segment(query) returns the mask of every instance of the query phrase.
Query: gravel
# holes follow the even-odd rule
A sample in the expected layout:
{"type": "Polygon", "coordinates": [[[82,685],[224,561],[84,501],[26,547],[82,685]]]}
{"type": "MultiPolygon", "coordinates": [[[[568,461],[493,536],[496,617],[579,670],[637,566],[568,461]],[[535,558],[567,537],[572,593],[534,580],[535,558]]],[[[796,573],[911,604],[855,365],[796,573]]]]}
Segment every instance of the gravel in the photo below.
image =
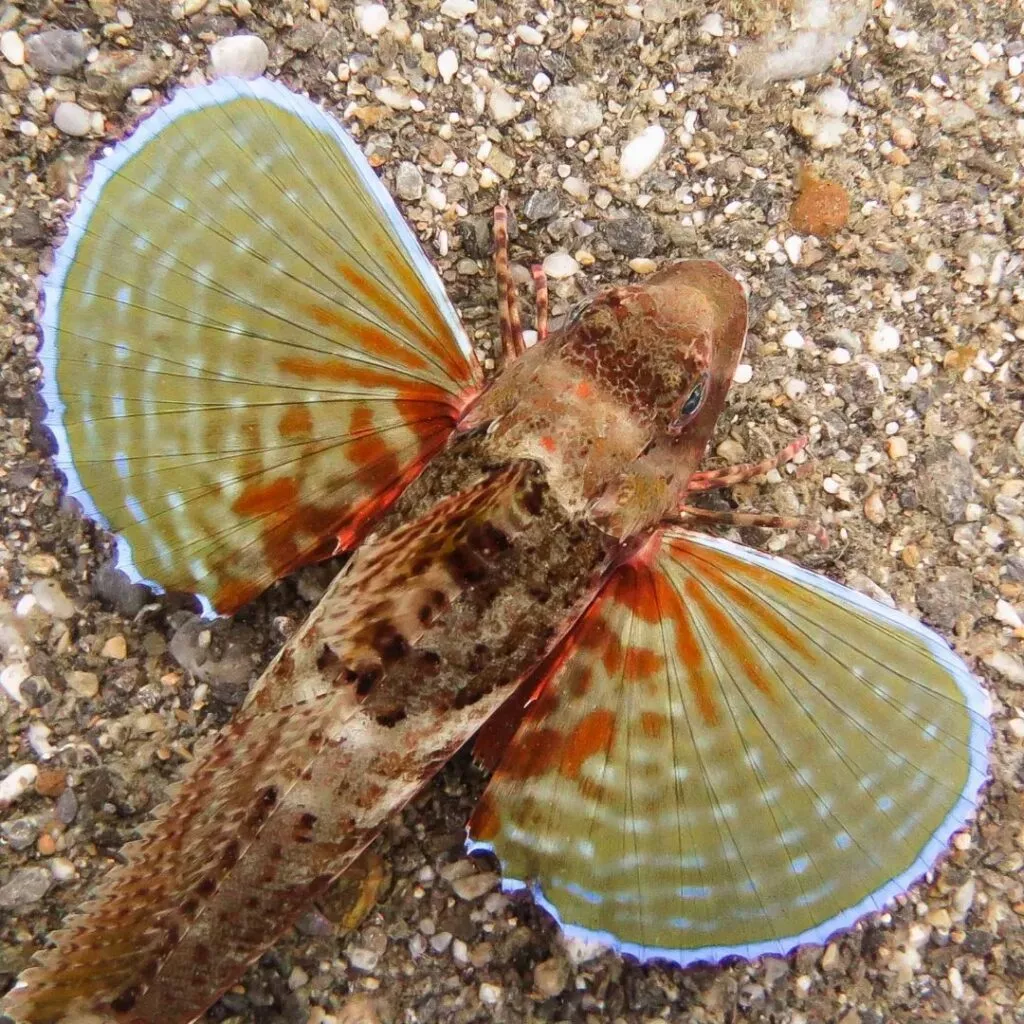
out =
{"type": "Polygon", "coordinates": [[[1024,220],[1021,209],[1024,38],[1012,5],[970,0],[957,4],[831,3],[825,24],[788,30],[751,0],[701,6],[670,1],[542,7],[519,0],[347,5],[324,1],[70,0],[0,5],[0,79],[4,184],[0,416],[0,726],[0,989],[19,971],[130,838],[316,599],[338,564],[302,571],[226,622],[200,623],[187,603],[153,595],[106,569],[112,546],[64,493],[38,420],[37,283],[95,157],[180,84],[226,72],[215,54],[248,49],[251,65],[325,101],[358,136],[436,263],[482,357],[492,365],[497,327],[490,273],[490,213],[504,188],[512,213],[514,273],[525,282],[531,262],[549,266],[554,321],[599,285],[628,281],[680,257],[718,258],[742,278],[751,296],[751,335],[710,461],[763,459],[803,432],[812,440],[798,471],[736,489],[740,507],[812,516],[833,541],[821,552],[797,533],[739,534],[930,620],[990,686],[995,733],[994,778],[977,824],[909,898],[826,945],[756,962],[682,971],[660,963],[643,966],[580,939],[565,940],[529,895],[498,892],[493,860],[463,856],[462,829],[485,781],[464,754],[387,828],[377,847],[394,877],[363,924],[347,936],[315,909],[218,1004],[209,1019],[240,1024],[539,1021],[647,1024],[653,1020],[857,1024],[1019,1020],[1024,977],[1024,653],[1018,620],[1024,612],[1024,220]],[[657,124],[665,133],[659,152],[632,165],[629,145],[657,124]]]}

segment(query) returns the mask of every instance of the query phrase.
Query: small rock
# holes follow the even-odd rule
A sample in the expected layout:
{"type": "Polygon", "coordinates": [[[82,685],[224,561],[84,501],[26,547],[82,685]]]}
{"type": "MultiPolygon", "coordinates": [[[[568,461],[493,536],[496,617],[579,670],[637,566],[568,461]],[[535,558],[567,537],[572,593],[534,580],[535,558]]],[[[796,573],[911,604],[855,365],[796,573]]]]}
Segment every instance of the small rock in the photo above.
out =
{"type": "Polygon", "coordinates": [[[75,137],[81,137],[87,135],[91,129],[92,114],[75,102],[63,101],[58,104],[53,115],[53,123],[64,134],[75,137]]]}
{"type": "Polygon", "coordinates": [[[430,937],[429,944],[432,950],[438,954],[442,954],[446,952],[453,939],[452,933],[447,931],[441,931],[430,937]]]}
{"type": "Polygon", "coordinates": [[[478,5],[476,0],[444,0],[440,8],[441,14],[454,20],[462,21],[476,13],[478,9],[478,5]]]}
{"type": "Polygon", "coordinates": [[[74,72],[85,63],[90,47],[89,41],[83,32],[66,29],[51,29],[34,35],[27,40],[26,51],[28,62],[35,69],[46,74],[68,75],[74,72]]]}
{"type": "Polygon", "coordinates": [[[501,986],[491,983],[485,982],[480,985],[479,992],[479,998],[483,1004],[493,1006],[500,1002],[503,996],[503,990],[501,986]]]}
{"type": "Polygon", "coordinates": [[[971,571],[958,567],[949,567],[941,570],[936,581],[920,584],[916,589],[915,596],[918,605],[925,616],[931,623],[948,630],[954,627],[960,615],[967,611],[970,606],[973,595],[973,581],[971,571]]]}
{"type": "Polygon", "coordinates": [[[127,649],[126,640],[123,635],[115,635],[107,640],[104,644],[101,650],[101,656],[115,660],[124,660],[127,656],[127,649]]]}
{"type": "Polygon", "coordinates": [[[494,889],[500,883],[500,876],[492,872],[481,872],[460,878],[452,882],[452,888],[456,895],[461,899],[469,901],[477,899],[494,889]]]}
{"type": "Polygon", "coordinates": [[[815,96],[814,105],[818,111],[829,117],[841,118],[848,113],[851,105],[849,96],[844,88],[837,86],[831,86],[824,89],[815,96]]]}
{"type": "Polygon", "coordinates": [[[496,124],[503,125],[513,120],[520,113],[521,105],[506,89],[499,87],[495,87],[490,92],[488,99],[488,109],[496,124]]]}
{"type": "Polygon", "coordinates": [[[59,584],[54,580],[36,580],[32,587],[32,593],[41,609],[47,614],[63,621],[72,618],[75,613],[74,605],[64,594],[59,584]]]}
{"type": "Polygon", "coordinates": [[[58,798],[54,810],[55,817],[64,825],[69,825],[73,823],[78,813],[78,801],[74,791],[70,788],[65,788],[58,798]]]}
{"type": "Polygon", "coordinates": [[[251,80],[260,77],[266,69],[269,59],[269,51],[266,43],[258,36],[250,34],[240,34],[219,40],[210,47],[210,60],[212,77],[217,78],[233,76],[251,80]]]}
{"type": "Polygon", "coordinates": [[[413,162],[403,161],[398,167],[395,178],[395,188],[400,197],[409,201],[419,200],[424,195],[424,184],[422,174],[419,169],[413,162]]]}
{"type": "Polygon", "coordinates": [[[363,33],[372,38],[377,38],[385,29],[389,20],[389,13],[385,5],[374,3],[357,8],[357,18],[359,26],[363,33]]]}
{"type": "Polygon", "coordinates": [[[98,103],[120,105],[133,88],[150,85],[162,80],[166,73],[166,66],[147,54],[134,51],[116,51],[100,54],[95,61],[86,65],[85,76],[89,99],[98,103]]]}
{"type": "Polygon", "coordinates": [[[649,258],[642,257],[638,257],[628,261],[629,268],[636,273],[643,275],[651,274],[657,270],[657,263],[649,258]]]}
{"type": "Polygon", "coordinates": [[[67,770],[56,768],[44,768],[39,771],[35,783],[36,792],[43,796],[56,797],[65,791],[67,784],[67,770]]]}
{"type": "Polygon", "coordinates": [[[664,147],[666,140],[665,130],[658,123],[649,126],[628,142],[622,151],[619,162],[620,174],[625,181],[636,181],[646,173],[657,161],[664,147]]]}
{"type": "Polygon", "coordinates": [[[288,987],[291,991],[295,991],[301,988],[309,982],[309,976],[300,966],[296,965],[292,968],[287,981],[288,987]]]}
{"type": "Polygon", "coordinates": [[[603,226],[604,237],[610,247],[616,252],[627,257],[641,257],[650,255],[655,245],[655,238],[653,225],[649,217],[640,213],[630,213],[623,216],[610,218],[603,226]]]}
{"type": "Polygon", "coordinates": [[[749,383],[753,375],[752,365],[747,363],[740,363],[737,366],[733,376],[733,383],[741,385],[749,383]]]}
{"type": "Polygon", "coordinates": [[[783,347],[793,350],[801,350],[806,347],[806,343],[805,339],[801,333],[795,329],[791,329],[783,334],[781,341],[783,347]]]}
{"type": "Polygon", "coordinates": [[[580,271],[580,265],[572,256],[565,252],[555,252],[547,256],[543,262],[543,268],[548,278],[554,280],[561,280],[571,277],[580,271]]]}
{"type": "Polygon", "coordinates": [[[25,817],[3,822],[0,826],[0,834],[10,847],[16,851],[21,851],[30,847],[35,843],[40,831],[39,823],[35,818],[25,817]]]}
{"type": "Polygon", "coordinates": [[[26,49],[24,42],[16,31],[10,30],[0,33],[0,53],[9,64],[20,68],[25,62],[26,49]]]}
{"type": "Polygon", "coordinates": [[[99,692],[99,679],[95,673],[82,671],[69,671],[65,677],[68,685],[74,692],[85,698],[94,698],[99,692]]]}
{"type": "Polygon", "coordinates": [[[538,993],[546,999],[560,995],[564,990],[568,982],[569,974],[569,965],[565,960],[557,957],[552,957],[535,965],[533,972],[533,984],[538,993]]]}
{"type": "Polygon", "coordinates": [[[555,134],[567,138],[577,138],[597,130],[601,126],[603,119],[603,112],[599,102],[590,98],[578,86],[559,85],[551,88],[545,95],[546,117],[548,126],[555,134]]]}
{"type": "Polygon", "coordinates": [[[830,237],[843,228],[849,219],[850,207],[849,195],[841,184],[818,177],[811,169],[805,168],[800,173],[797,183],[799,191],[790,209],[790,222],[798,232],[822,238],[830,237]]]}
{"type": "Polygon", "coordinates": [[[917,477],[919,484],[921,504],[948,525],[954,525],[964,521],[967,505],[974,500],[975,492],[972,467],[969,461],[946,441],[936,443],[924,456],[917,477]]]}
{"type": "Polygon", "coordinates": [[[32,675],[28,665],[22,662],[16,662],[4,667],[0,672],[0,687],[13,701],[25,707],[27,703],[21,692],[21,685],[32,675]]]}
{"type": "Polygon", "coordinates": [[[699,30],[715,38],[720,38],[724,36],[725,32],[724,19],[721,13],[713,12],[706,15],[699,24],[699,30]]]}
{"type": "Polygon", "coordinates": [[[1024,662],[1006,651],[996,650],[983,655],[982,660],[984,664],[995,671],[1009,682],[1018,686],[1024,686],[1024,662]]]}
{"type": "Polygon", "coordinates": [[[0,808],[8,806],[16,801],[26,792],[33,787],[39,773],[38,767],[33,764],[22,764],[11,769],[0,782],[0,808]]]}
{"type": "Polygon", "coordinates": [[[373,971],[376,967],[380,958],[380,954],[372,950],[357,947],[348,951],[347,956],[350,965],[355,969],[367,973],[373,971]]]}
{"type": "Polygon", "coordinates": [[[47,234],[39,215],[36,211],[25,207],[20,207],[8,221],[11,241],[16,246],[35,246],[44,241],[47,234]]]}
{"type": "Polygon", "coordinates": [[[869,522],[879,525],[885,521],[886,515],[885,505],[880,493],[877,491],[873,491],[864,502],[864,513],[869,522]]]}
{"type": "Polygon", "coordinates": [[[541,46],[544,41],[544,36],[538,29],[531,25],[520,25],[516,27],[515,33],[518,39],[525,44],[533,46],[541,46]]]}
{"type": "Polygon", "coordinates": [[[459,61],[457,53],[452,49],[446,49],[437,57],[438,72],[445,84],[450,84],[458,70],[459,66],[459,61]]]}
{"type": "Polygon", "coordinates": [[[36,866],[28,866],[15,870],[7,883],[0,888],[0,908],[11,909],[35,903],[44,897],[53,883],[53,876],[48,868],[36,866]]]}
{"type": "Polygon", "coordinates": [[[559,212],[560,204],[560,197],[558,191],[551,189],[533,191],[523,206],[523,215],[529,220],[534,222],[548,219],[555,216],[559,212]]]}
{"type": "Polygon", "coordinates": [[[885,354],[895,351],[899,348],[901,339],[899,331],[893,326],[880,321],[868,341],[868,348],[875,354],[885,354]]]}

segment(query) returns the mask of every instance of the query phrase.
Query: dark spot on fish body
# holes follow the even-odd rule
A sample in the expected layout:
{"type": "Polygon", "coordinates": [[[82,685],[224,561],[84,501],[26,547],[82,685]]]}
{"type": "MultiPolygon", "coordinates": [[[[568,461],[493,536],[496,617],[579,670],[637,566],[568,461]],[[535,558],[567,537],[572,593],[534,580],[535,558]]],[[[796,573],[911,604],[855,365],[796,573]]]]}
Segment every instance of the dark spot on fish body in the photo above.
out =
{"type": "Polygon", "coordinates": [[[111,1007],[115,1012],[122,1013],[130,1011],[135,1005],[140,993],[137,986],[131,986],[120,993],[116,998],[111,1001],[111,1007]]]}
{"type": "Polygon", "coordinates": [[[458,585],[466,587],[477,585],[486,579],[488,571],[487,564],[476,551],[465,545],[458,545],[449,553],[445,557],[445,563],[453,579],[458,585]]]}
{"type": "Polygon", "coordinates": [[[406,655],[409,650],[409,643],[407,639],[391,621],[378,621],[374,626],[370,642],[372,648],[380,657],[385,667],[389,667],[406,655]]]}
{"type": "Polygon", "coordinates": [[[340,658],[330,645],[324,643],[316,658],[316,667],[318,671],[325,673],[330,669],[340,665],[340,658]]]}
{"type": "Polygon", "coordinates": [[[207,898],[215,892],[217,887],[217,881],[216,877],[212,875],[208,875],[199,882],[195,888],[195,892],[202,897],[207,898]]]}
{"type": "Polygon", "coordinates": [[[230,869],[237,863],[240,853],[240,843],[236,840],[231,840],[225,847],[220,857],[220,864],[226,869],[230,869]]]}
{"type": "Polygon", "coordinates": [[[376,715],[376,722],[381,726],[385,728],[391,728],[406,718],[406,713],[404,709],[396,708],[376,715]]]}

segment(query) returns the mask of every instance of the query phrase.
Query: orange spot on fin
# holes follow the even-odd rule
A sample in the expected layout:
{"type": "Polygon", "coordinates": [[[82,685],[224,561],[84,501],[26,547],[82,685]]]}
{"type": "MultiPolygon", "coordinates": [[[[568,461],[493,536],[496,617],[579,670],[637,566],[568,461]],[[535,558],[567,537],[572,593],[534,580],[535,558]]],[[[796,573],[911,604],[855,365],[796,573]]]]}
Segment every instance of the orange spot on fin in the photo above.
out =
{"type": "Polygon", "coordinates": [[[296,405],[290,407],[280,418],[278,424],[279,431],[282,437],[289,438],[300,436],[307,436],[312,432],[313,422],[310,411],[302,405],[296,405]]]}
{"type": "Polygon", "coordinates": [[[255,482],[247,485],[232,506],[232,510],[241,516],[262,516],[287,512],[296,502],[298,495],[298,485],[292,477],[283,477],[266,483],[255,482]]]}
{"type": "Polygon", "coordinates": [[[559,766],[560,773],[567,778],[577,778],[584,762],[592,756],[609,748],[614,735],[615,725],[615,715],[610,710],[599,708],[586,715],[575,727],[566,742],[559,766]]]}
{"type": "Polygon", "coordinates": [[[357,320],[340,312],[314,303],[309,308],[310,313],[318,324],[336,329],[356,339],[367,352],[411,369],[427,369],[430,364],[422,354],[403,345],[395,337],[376,327],[361,320],[357,320]]]}
{"type": "Polygon", "coordinates": [[[645,736],[652,739],[658,739],[663,733],[667,724],[667,718],[662,714],[657,712],[645,711],[641,713],[640,720],[641,729],[645,736]]]}

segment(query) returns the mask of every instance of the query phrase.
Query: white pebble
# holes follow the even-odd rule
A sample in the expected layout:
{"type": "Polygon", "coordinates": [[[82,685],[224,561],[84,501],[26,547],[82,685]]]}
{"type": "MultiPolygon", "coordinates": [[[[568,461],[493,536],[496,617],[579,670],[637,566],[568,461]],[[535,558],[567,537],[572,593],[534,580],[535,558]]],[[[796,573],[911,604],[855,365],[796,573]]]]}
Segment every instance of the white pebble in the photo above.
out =
{"type": "Polygon", "coordinates": [[[0,807],[5,807],[13,803],[33,786],[38,776],[38,767],[33,764],[24,764],[14,767],[0,782],[0,807]]]}
{"type": "Polygon", "coordinates": [[[649,258],[640,257],[629,260],[628,265],[634,272],[642,275],[646,275],[654,272],[657,268],[657,263],[649,258]]]}
{"type": "Polygon", "coordinates": [[[952,446],[961,454],[968,458],[972,456],[975,444],[974,440],[966,431],[956,431],[951,439],[952,446]]]}
{"type": "Polygon", "coordinates": [[[20,122],[19,123],[19,132],[24,136],[28,138],[36,138],[39,134],[39,127],[32,121],[25,120],[20,122]]]}
{"type": "Polygon", "coordinates": [[[0,53],[9,64],[16,66],[22,66],[25,62],[25,46],[23,41],[16,31],[8,30],[0,34],[0,53]]]}
{"type": "Polygon", "coordinates": [[[808,385],[805,381],[797,379],[791,379],[786,382],[784,389],[785,393],[790,400],[797,401],[805,395],[808,389],[808,385]]]}
{"type": "Polygon", "coordinates": [[[454,20],[463,20],[477,12],[478,6],[476,0],[444,0],[440,8],[441,14],[454,20]]]}
{"type": "Polygon", "coordinates": [[[931,273],[937,273],[943,268],[945,260],[938,252],[931,252],[926,258],[924,262],[925,269],[931,273]]]}
{"type": "Polygon", "coordinates": [[[51,759],[56,752],[55,748],[50,744],[49,739],[51,732],[50,728],[42,722],[32,722],[27,731],[27,737],[30,747],[40,760],[47,761],[51,759]]]}
{"type": "Polygon", "coordinates": [[[21,685],[29,678],[31,673],[27,665],[19,662],[8,665],[0,672],[0,688],[14,701],[24,706],[28,703],[20,692],[21,685]]]}
{"type": "Polygon", "coordinates": [[[552,83],[551,78],[542,71],[536,74],[532,81],[532,88],[538,93],[546,92],[552,83]]]}
{"type": "Polygon", "coordinates": [[[482,1003],[486,1005],[495,1005],[502,999],[503,991],[501,987],[491,983],[485,982],[480,985],[479,993],[479,997],[482,1003]]]}
{"type": "Polygon", "coordinates": [[[700,23],[699,30],[713,37],[718,38],[724,36],[725,29],[723,15],[717,12],[712,12],[705,16],[700,23]]]}
{"type": "Polygon", "coordinates": [[[372,38],[379,36],[387,26],[389,19],[389,12],[383,4],[374,3],[358,8],[357,15],[360,28],[364,34],[372,38]]]}
{"type": "Polygon", "coordinates": [[[812,147],[822,150],[834,149],[841,145],[848,128],[845,122],[836,118],[821,118],[817,119],[810,136],[812,147]]]}
{"type": "Polygon", "coordinates": [[[220,39],[210,47],[211,75],[215,78],[234,76],[246,79],[255,79],[260,77],[266,69],[269,58],[269,51],[265,42],[258,36],[250,34],[241,34],[220,39]]]}
{"type": "Polygon", "coordinates": [[[970,48],[970,54],[977,62],[983,66],[987,66],[991,59],[988,49],[981,41],[975,41],[970,48]]]}
{"type": "Polygon", "coordinates": [[[797,265],[801,259],[803,246],[803,239],[796,235],[791,235],[784,241],[783,246],[792,265],[797,265]]]}
{"type": "Polygon", "coordinates": [[[1010,77],[1019,77],[1024,71],[1024,60],[1018,55],[1014,55],[1009,58],[1007,64],[1007,70],[1010,77]]]}
{"type": "Polygon", "coordinates": [[[429,185],[425,191],[425,198],[429,206],[439,212],[443,212],[447,206],[447,198],[445,193],[440,189],[435,186],[429,185]]]}
{"type": "Polygon", "coordinates": [[[997,599],[994,616],[998,621],[1012,628],[1017,629],[1024,628],[1024,623],[1014,607],[1010,603],[1003,599],[997,599]]]}
{"type": "Polygon", "coordinates": [[[528,45],[539,46],[544,42],[544,36],[539,30],[532,26],[528,25],[519,25],[516,29],[516,35],[520,41],[528,45]]]}
{"type": "Polygon", "coordinates": [[[842,347],[838,347],[830,351],[828,358],[829,363],[835,365],[844,365],[850,362],[851,358],[851,352],[847,349],[842,347]]]}
{"type": "Polygon", "coordinates": [[[897,329],[891,325],[880,322],[869,339],[869,349],[876,354],[883,354],[895,351],[900,346],[900,335],[897,329]]]}
{"type": "Polygon", "coordinates": [[[783,347],[794,350],[804,349],[806,344],[804,337],[797,330],[793,329],[786,332],[783,336],[781,340],[783,347]]]}
{"type": "Polygon", "coordinates": [[[822,485],[823,489],[826,493],[834,495],[838,493],[842,485],[840,480],[834,477],[830,476],[824,479],[822,485]]]}
{"type": "Polygon", "coordinates": [[[733,376],[733,383],[742,385],[750,382],[752,378],[753,373],[751,364],[745,363],[740,363],[737,366],[733,376]]]}
{"type": "Polygon", "coordinates": [[[449,84],[452,80],[457,72],[459,67],[459,61],[457,53],[452,49],[446,49],[438,56],[437,60],[438,72],[445,84],[449,84]]]}
{"type": "Polygon", "coordinates": [[[92,124],[92,116],[89,112],[76,103],[65,101],[58,104],[53,114],[53,123],[63,133],[70,136],[80,137],[88,134],[92,124]]]}
{"type": "Polygon", "coordinates": [[[657,123],[647,128],[627,143],[622,152],[619,163],[620,174],[627,181],[634,181],[638,179],[652,167],[657,160],[666,142],[666,131],[657,123]]]}
{"type": "Polygon", "coordinates": [[[576,274],[580,269],[580,264],[569,254],[565,252],[553,252],[543,260],[543,269],[548,278],[555,280],[566,279],[576,274]]]}
{"type": "Polygon", "coordinates": [[[846,115],[850,108],[850,100],[846,91],[838,86],[831,86],[818,93],[814,100],[814,106],[823,114],[829,117],[840,118],[846,115]]]}

